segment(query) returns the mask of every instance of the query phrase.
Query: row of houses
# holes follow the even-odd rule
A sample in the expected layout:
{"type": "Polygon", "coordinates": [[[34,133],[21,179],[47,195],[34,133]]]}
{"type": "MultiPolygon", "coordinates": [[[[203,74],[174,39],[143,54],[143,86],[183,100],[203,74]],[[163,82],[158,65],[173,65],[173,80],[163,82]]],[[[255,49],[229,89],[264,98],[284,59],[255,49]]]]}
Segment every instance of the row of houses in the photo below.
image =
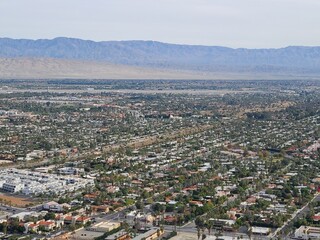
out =
{"type": "Polygon", "coordinates": [[[50,194],[55,194],[60,195],[64,193],[69,192],[75,191],[86,187],[87,186],[93,186],[95,182],[91,179],[86,179],[75,177],[60,176],[53,174],[35,172],[24,170],[17,169],[11,168],[13,169],[4,169],[0,170],[0,187],[3,191],[11,193],[21,193],[27,195],[50,194]]]}

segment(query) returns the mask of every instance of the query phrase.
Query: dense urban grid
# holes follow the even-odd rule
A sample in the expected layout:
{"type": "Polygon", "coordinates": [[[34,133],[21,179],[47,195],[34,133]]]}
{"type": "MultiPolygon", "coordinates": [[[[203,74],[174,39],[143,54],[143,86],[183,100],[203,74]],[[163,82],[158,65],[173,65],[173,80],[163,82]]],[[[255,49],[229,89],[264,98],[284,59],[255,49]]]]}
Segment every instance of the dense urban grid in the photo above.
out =
{"type": "Polygon", "coordinates": [[[125,80],[0,80],[0,235],[4,239],[137,239],[320,239],[320,81],[303,80],[275,81],[125,80]]]}

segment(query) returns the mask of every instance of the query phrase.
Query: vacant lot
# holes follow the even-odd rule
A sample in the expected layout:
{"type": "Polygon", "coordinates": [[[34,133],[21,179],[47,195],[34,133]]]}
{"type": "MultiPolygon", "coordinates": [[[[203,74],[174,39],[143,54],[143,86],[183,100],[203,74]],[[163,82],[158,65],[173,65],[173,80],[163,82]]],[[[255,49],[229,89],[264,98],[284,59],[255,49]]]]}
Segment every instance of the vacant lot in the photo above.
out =
{"type": "Polygon", "coordinates": [[[26,206],[34,203],[34,201],[32,199],[8,195],[3,193],[1,193],[0,196],[0,202],[4,204],[13,206],[22,207],[26,207],[26,206]]]}
{"type": "Polygon", "coordinates": [[[172,240],[198,240],[197,233],[191,233],[183,232],[179,232],[177,236],[173,237],[172,240]]]}

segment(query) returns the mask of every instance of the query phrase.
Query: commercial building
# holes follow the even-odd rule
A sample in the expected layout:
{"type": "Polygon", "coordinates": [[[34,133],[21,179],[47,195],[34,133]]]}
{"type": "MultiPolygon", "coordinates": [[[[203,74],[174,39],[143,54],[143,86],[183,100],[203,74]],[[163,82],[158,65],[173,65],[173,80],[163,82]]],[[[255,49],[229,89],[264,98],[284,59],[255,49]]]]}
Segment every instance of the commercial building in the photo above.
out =
{"type": "Polygon", "coordinates": [[[131,240],[151,240],[158,239],[158,237],[159,237],[163,234],[163,230],[162,232],[159,228],[153,228],[151,229],[146,232],[141,234],[136,237],[135,237],[131,240]]]}
{"type": "Polygon", "coordinates": [[[320,239],[320,229],[319,227],[301,226],[295,232],[295,238],[308,240],[309,239],[320,239]]]}
{"type": "Polygon", "coordinates": [[[120,227],[122,225],[118,222],[101,222],[99,223],[94,225],[86,229],[89,231],[100,232],[109,232],[115,229],[120,227]]]}
{"type": "Polygon", "coordinates": [[[9,179],[9,182],[4,182],[2,185],[2,189],[3,191],[11,193],[15,193],[21,191],[24,187],[24,185],[18,181],[12,181],[12,183],[9,179]]]}

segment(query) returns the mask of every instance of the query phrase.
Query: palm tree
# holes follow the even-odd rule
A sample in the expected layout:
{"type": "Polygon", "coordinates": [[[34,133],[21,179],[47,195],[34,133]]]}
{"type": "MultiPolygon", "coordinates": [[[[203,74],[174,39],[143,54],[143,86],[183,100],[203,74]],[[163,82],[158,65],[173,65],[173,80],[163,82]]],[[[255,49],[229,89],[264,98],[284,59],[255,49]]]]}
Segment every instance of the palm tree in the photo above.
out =
{"type": "Polygon", "coordinates": [[[198,240],[200,239],[201,233],[201,229],[198,225],[197,228],[197,232],[198,240]]]}
{"type": "Polygon", "coordinates": [[[130,232],[130,226],[129,225],[125,220],[122,224],[123,227],[126,233],[129,234],[130,232]]]}
{"type": "Polygon", "coordinates": [[[7,214],[6,219],[6,221],[4,223],[4,227],[3,231],[5,235],[7,234],[8,222],[9,217],[7,214]]]}
{"type": "Polygon", "coordinates": [[[211,229],[213,228],[213,224],[212,221],[208,220],[205,225],[208,231],[209,236],[211,233],[211,229]]]}
{"type": "Polygon", "coordinates": [[[195,224],[197,228],[198,239],[200,239],[201,235],[201,230],[202,230],[204,226],[204,222],[202,218],[201,217],[197,217],[195,220],[195,224]]]}

